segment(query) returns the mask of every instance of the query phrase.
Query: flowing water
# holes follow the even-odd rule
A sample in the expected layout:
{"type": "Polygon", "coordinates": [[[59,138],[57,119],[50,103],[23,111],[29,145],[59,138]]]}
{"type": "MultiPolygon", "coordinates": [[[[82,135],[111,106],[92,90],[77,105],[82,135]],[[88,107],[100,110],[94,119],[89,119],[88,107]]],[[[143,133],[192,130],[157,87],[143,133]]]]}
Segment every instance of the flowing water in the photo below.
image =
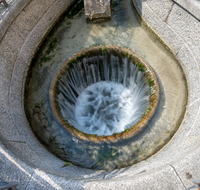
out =
{"type": "MultiPolygon", "coordinates": [[[[74,7],[71,12],[67,12],[51,31],[49,35],[45,38],[43,43],[38,50],[32,62],[26,83],[25,96],[25,109],[31,128],[36,136],[40,141],[48,150],[67,162],[70,162],[78,166],[93,169],[103,169],[110,170],[130,166],[150,157],[153,153],[154,154],[168,142],[175,133],[180,125],[185,112],[185,108],[187,103],[187,88],[184,76],[181,68],[173,56],[152,33],[147,30],[141,21],[136,18],[137,15],[130,0],[112,0],[112,20],[101,23],[86,23],[83,6],[83,2],[74,7]],[[105,45],[116,45],[129,48],[145,59],[151,66],[157,75],[160,88],[160,101],[156,113],[146,129],[139,135],[122,143],[108,143],[96,144],[92,142],[86,142],[71,135],[54,120],[49,104],[49,87],[53,76],[57,69],[68,57],[84,48],[100,44],[105,45]]],[[[76,114],[79,115],[84,106],[88,106],[91,102],[80,100],[84,99],[88,89],[95,88],[91,82],[82,92],[76,104],[76,114]]],[[[100,88],[96,97],[100,99],[103,89],[110,88],[110,84],[106,83],[100,88]]],[[[128,88],[120,83],[118,89],[118,98],[120,95],[120,87],[125,93],[128,88]]],[[[113,121],[117,118],[113,115],[113,121]]]]}
{"type": "Polygon", "coordinates": [[[94,56],[90,58],[84,58],[82,62],[74,63],[73,68],[64,75],[58,84],[58,88],[60,92],[57,96],[57,99],[63,118],[79,130],[88,134],[95,134],[99,136],[108,136],[116,133],[120,133],[136,124],[143,116],[149,105],[149,88],[148,84],[144,79],[145,72],[140,71],[139,68],[126,58],[121,59],[117,56],[107,53],[103,53],[103,55],[94,56]]]}

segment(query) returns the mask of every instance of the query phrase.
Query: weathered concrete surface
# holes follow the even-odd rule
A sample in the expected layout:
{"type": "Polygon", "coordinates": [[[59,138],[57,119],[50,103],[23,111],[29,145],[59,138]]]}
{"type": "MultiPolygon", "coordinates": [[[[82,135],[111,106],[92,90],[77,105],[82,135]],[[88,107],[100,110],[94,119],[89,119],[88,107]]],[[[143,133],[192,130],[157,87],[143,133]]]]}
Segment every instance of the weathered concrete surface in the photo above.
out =
{"type": "MultiPolygon", "coordinates": [[[[186,14],[186,11],[184,10],[176,4],[175,3],[172,9],[168,18],[167,23],[185,42],[189,47],[191,49],[193,56],[200,65],[200,25],[200,21],[196,19],[196,18],[189,14],[186,14]]],[[[200,0],[199,3],[200,5],[200,0]]],[[[200,6],[199,9],[200,11],[200,6]]]]}
{"type": "Polygon", "coordinates": [[[85,14],[87,20],[92,20],[101,21],[106,19],[110,19],[111,17],[111,13],[110,2],[111,4],[110,0],[84,0],[85,14]]]}
{"type": "Polygon", "coordinates": [[[14,155],[7,149],[5,147],[1,142],[0,144],[0,178],[9,183],[16,182],[19,184],[18,187],[20,189],[25,189],[29,182],[34,171],[34,168],[29,166],[23,162],[18,158],[14,155]]]}
{"type": "Polygon", "coordinates": [[[137,190],[150,189],[154,190],[155,189],[178,190],[182,190],[185,188],[184,186],[180,181],[174,170],[171,166],[163,166],[163,167],[156,171],[152,171],[152,173],[147,173],[143,175],[132,176],[121,179],[103,180],[93,181],[95,180],[86,180],[82,181],[74,180],[68,180],[67,182],[67,179],[63,177],[57,178],[59,177],[51,174],[47,174],[42,171],[38,170],[35,170],[33,177],[32,183],[28,183],[27,189],[33,189],[34,186],[38,189],[52,189],[50,190],[59,189],[64,189],[66,190],[71,189],[80,190],[78,189],[97,190],[95,189],[102,190],[114,189],[117,190],[132,189],[137,190]],[[46,180],[41,180],[41,179],[45,179],[46,180]]]}
{"type": "Polygon", "coordinates": [[[3,4],[0,4],[0,21],[1,19],[0,26],[0,41],[1,39],[5,33],[12,22],[16,17],[30,1],[31,0],[7,0],[8,5],[7,9],[3,4]]]}
{"type": "MultiPolygon", "coordinates": [[[[0,30],[4,24],[6,29],[1,33],[2,39],[0,43],[0,140],[4,144],[0,143],[0,178],[12,182],[16,182],[20,183],[20,188],[25,189],[168,189],[183,189],[191,185],[190,181],[186,179],[185,173],[190,172],[194,178],[200,179],[200,174],[198,170],[199,162],[199,153],[200,137],[199,133],[200,115],[200,107],[199,66],[200,62],[199,31],[200,24],[198,20],[170,0],[155,1],[153,0],[134,0],[135,5],[142,18],[165,43],[173,52],[179,61],[186,75],[189,93],[189,102],[186,114],[179,130],[170,142],[161,150],[147,160],[130,167],[110,172],[86,170],[73,166],[61,168],[65,163],[48,152],[35,138],[30,129],[24,113],[23,105],[24,85],[27,70],[31,59],[38,45],[47,31],[51,28],[54,23],[59,16],[74,1],[68,0],[58,0],[44,1],[45,8],[39,0],[32,0],[24,9],[18,16],[14,15],[11,22],[7,17],[2,17],[0,30]]],[[[23,0],[16,1],[16,6],[20,4],[23,0]]],[[[28,1],[24,2],[24,7],[28,1]]]]}
{"type": "Polygon", "coordinates": [[[199,12],[200,8],[200,1],[198,0],[173,0],[180,5],[192,14],[198,19],[200,20],[200,10],[199,12]]]}
{"type": "Polygon", "coordinates": [[[152,11],[164,21],[166,21],[167,17],[168,19],[169,12],[170,12],[172,7],[174,3],[170,0],[163,0],[165,1],[161,0],[161,1],[156,0],[153,0],[149,1],[145,1],[146,3],[152,11]],[[163,8],[158,8],[158,7],[162,7],[163,8]]]}
{"type": "MultiPolygon", "coordinates": [[[[186,178],[186,173],[190,172],[192,174],[193,178],[199,179],[200,173],[199,169],[200,165],[199,161],[200,159],[200,153],[199,155],[200,149],[198,145],[198,147],[194,145],[193,149],[194,150],[187,153],[189,154],[184,155],[182,159],[179,161],[174,163],[173,165],[178,174],[181,178],[186,187],[190,187],[190,186],[194,185],[191,181],[186,178]]],[[[200,138],[197,139],[199,142],[200,138]]]]}

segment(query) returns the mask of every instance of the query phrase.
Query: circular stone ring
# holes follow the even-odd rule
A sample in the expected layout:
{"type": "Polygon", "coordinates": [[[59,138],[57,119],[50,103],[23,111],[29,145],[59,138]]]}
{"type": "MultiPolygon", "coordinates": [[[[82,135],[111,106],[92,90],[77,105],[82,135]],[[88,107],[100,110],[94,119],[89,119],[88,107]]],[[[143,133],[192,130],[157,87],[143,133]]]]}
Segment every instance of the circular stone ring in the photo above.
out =
{"type": "MultiPolygon", "coordinates": [[[[98,46],[84,49],[74,54],[70,57],[64,62],[62,64],[58,69],[53,77],[50,85],[49,94],[50,105],[53,115],[55,119],[59,124],[61,126],[69,133],[76,137],[86,141],[97,143],[114,143],[120,141],[129,139],[137,135],[141,132],[147,127],[149,122],[152,118],[157,108],[159,100],[159,87],[156,75],[150,65],[143,59],[138,55],[131,50],[115,46],[98,46]],[[139,71],[143,72],[143,79],[148,87],[149,88],[148,92],[149,94],[148,98],[149,102],[148,106],[141,119],[135,124],[129,128],[120,133],[114,134],[107,136],[99,136],[92,134],[88,134],[79,130],[71,123],[63,117],[61,110],[61,103],[58,97],[60,93],[59,85],[61,85],[63,76],[67,78],[70,72],[75,78],[77,76],[72,74],[73,73],[72,69],[77,69],[76,63],[80,63],[87,59],[94,58],[92,57],[102,55],[106,53],[111,54],[115,56],[119,57],[119,59],[126,59],[133,64],[135,68],[139,71]]],[[[70,93],[71,90],[69,85],[65,93],[70,93]]],[[[77,93],[71,92],[75,94],[77,93]]],[[[70,115],[70,108],[69,113],[70,115]]]]}

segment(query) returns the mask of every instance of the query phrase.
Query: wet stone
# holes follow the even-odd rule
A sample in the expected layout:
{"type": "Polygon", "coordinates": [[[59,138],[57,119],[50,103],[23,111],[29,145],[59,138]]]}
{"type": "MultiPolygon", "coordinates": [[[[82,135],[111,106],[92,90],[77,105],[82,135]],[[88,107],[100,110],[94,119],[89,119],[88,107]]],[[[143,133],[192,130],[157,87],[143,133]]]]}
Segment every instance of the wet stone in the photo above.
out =
{"type": "Polygon", "coordinates": [[[85,13],[86,19],[86,20],[90,21],[90,20],[99,22],[104,20],[112,18],[111,17],[111,11],[110,4],[110,0],[84,0],[85,13]]]}

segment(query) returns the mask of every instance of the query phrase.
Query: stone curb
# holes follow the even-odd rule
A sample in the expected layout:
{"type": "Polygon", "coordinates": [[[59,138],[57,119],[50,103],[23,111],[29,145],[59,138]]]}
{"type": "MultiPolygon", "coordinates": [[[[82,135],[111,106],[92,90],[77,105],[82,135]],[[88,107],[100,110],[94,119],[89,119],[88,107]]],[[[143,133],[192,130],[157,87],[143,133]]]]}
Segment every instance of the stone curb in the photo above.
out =
{"type": "Polygon", "coordinates": [[[9,27],[13,21],[17,16],[23,9],[31,0],[20,0],[16,1],[13,5],[9,5],[8,7],[9,11],[2,17],[4,18],[1,18],[0,25],[0,42],[1,40],[9,27]]]}
{"type": "Polygon", "coordinates": [[[200,11],[199,13],[200,7],[200,2],[197,0],[174,0],[175,2],[184,8],[188,11],[198,19],[200,20],[200,11]]]}

